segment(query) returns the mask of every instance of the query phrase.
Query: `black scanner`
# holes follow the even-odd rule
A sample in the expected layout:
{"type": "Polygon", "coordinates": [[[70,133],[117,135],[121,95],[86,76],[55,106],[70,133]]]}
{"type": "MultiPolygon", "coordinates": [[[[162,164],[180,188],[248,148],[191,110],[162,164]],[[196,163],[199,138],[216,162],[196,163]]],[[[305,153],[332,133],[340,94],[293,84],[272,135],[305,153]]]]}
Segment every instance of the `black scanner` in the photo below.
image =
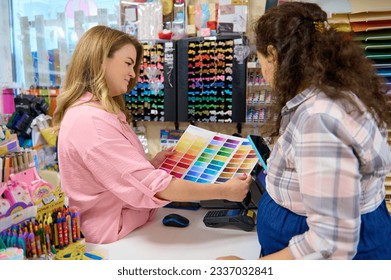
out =
{"type": "Polygon", "coordinates": [[[246,209],[231,209],[229,210],[216,210],[208,211],[203,220],[204,224],[208,227],[221,227],[231,225],[235,226],[245,231],[251,231],[255,228],[256,215],[254,211],[246,209]]]}

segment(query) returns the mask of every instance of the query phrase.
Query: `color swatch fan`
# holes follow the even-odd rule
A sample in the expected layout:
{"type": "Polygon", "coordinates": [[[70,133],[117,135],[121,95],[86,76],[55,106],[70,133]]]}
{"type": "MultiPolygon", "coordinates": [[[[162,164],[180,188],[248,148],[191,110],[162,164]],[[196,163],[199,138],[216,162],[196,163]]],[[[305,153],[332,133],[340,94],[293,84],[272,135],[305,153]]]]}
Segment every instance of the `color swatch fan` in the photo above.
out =
{"type": "Polygon", "coordinates": [[[258,159],[248,140],[243,138],[217,133],[190,125],[179,140],[175,148],[174,154],[166,159],[159,168],[176,177],[195,182],[204,183],[222,183],[236,176],[243,174],[250,174],[257,163],[258,159]]]}

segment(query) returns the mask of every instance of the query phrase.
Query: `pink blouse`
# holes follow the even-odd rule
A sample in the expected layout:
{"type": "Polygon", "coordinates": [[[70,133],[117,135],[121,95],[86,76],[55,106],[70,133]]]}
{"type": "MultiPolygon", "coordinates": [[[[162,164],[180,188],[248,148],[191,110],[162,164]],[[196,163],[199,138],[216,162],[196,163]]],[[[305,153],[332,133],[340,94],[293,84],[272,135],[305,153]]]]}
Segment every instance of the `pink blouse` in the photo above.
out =
{"type": "MultiPolygon", "coordinates": [[[[58,140],[58,153],[61,182],[61,187],[68,197],[70,206],[75,206],[80,209],[81,225],[81,230],[87,242],[98,243],[110,243],[120,239],[152,219],[157,209],[170,202],[155,197],[156,193],[165,189],[173,177],[162,170],[155,169],[147,159],[143,148],[137,136],[126,122],[124,114],[119,116],[86,104],[68,108],[61,125],[58,140]]],[[[91,97],[91,93],[86,93],[83,99],[88,101],[91,97]]]]}

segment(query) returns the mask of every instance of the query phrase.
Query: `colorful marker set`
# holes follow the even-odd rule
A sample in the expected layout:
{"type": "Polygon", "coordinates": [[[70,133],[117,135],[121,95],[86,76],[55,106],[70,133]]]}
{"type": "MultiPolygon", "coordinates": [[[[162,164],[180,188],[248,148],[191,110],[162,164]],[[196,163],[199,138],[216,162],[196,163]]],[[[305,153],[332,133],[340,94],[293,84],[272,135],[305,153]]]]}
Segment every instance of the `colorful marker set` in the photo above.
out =
{"type": "Polygon", "coordinates": [[[258,123],[259,122],[265,122],[269,117],[269,110],[268,108],[264,108],[248,107],[246,115],[246,122],[250,122],[248,123],[254,122],[258,123]]]}
{"type": "Polygon", "coordinates": [[[44,214],[42,218],[26,220],[5,230],[0,233],[0,247],[15,247],[23,249],[25,258],[33,259],[51,256],[56,253],[56,250],[64,248],[81,239],[80,222],[80,217],[78,209],[72,207],[68,208],[64,208],[56,210],[50,215],[44,214]]]}
{"type": "Polygon", "coordinates": [[[258,162],[256,155],[247,139],[232,136],[213,132],[190,125],[183,134],[176,146],[174,154],[165,160],[159,168],[176,177],[195,182],[204,183],[222,183],[240,174],[244,173],[249,174],[258,162]]]}

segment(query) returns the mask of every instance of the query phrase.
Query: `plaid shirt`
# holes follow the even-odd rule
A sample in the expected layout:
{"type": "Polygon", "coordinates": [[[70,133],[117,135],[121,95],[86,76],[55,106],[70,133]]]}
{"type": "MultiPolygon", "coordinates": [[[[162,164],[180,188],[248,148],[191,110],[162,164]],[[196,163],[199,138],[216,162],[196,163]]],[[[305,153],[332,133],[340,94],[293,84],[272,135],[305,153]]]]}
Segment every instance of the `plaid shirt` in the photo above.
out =
{"type": "MultiPolygon", "coordinates": [[[[360,224],[360,215],[373,211],[381,204],[385,196],[384,180],[391,167],[391,152],[386,139],[386,129],[380,131],[371,114],[361,105],[364,114],[359,114],[352,105],[333,100],[317,89],[309,88],[290,100],[282,110],[281,136],[276,143],[268,160],[267,190],[276,203],[300,215],[306,216],[309,230],[302,235],[294,236],[289,243],[290,252],[295,258],[314,259],[332,258],[337,259],[350,259],[354,257],[359,240],[360,224]]],[[[357,97],[352,95],[361,104],[357,97]]]]}

